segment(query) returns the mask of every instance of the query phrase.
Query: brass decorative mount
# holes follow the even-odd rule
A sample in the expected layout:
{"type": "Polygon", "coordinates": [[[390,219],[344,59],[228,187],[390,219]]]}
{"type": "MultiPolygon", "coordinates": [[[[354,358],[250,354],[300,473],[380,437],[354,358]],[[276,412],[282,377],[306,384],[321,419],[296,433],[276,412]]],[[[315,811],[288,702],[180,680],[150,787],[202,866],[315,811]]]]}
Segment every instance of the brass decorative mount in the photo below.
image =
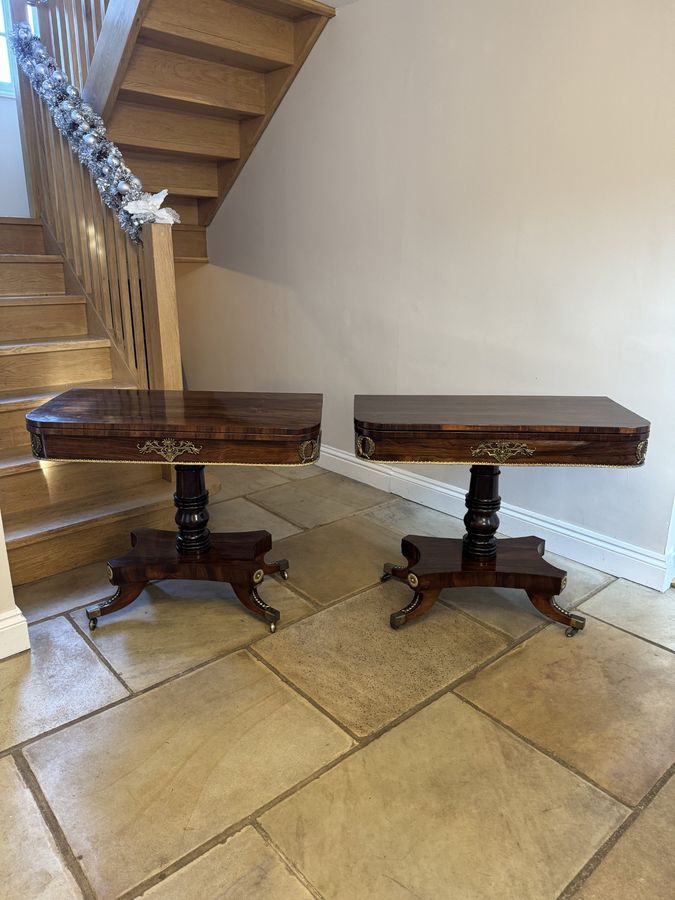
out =
{"type": "Polygon", "coordinates": [[[472,456],[476,457],[481,456],[487,456],[494,459],[499,463],[504,463],[509,459],[516,456],[531,456],[535,453],[535,449],[529,447],[526,443],[522,442],[501,440],[494,440],[481,442],[477,447],[471,449],[472,456]]]}
{"type": "Polygon", "coordinates": [[[166,438],[161,441],[157,440],[148,440],[143,444],[138,444],[137,447],[140,453],[144,454],[151,453],[156,453],[171,464],[177,457],[186,453],[197,455],[201,452],[202,446],[197,447],[192,441],[178,441],[173,438],[166,438]]]}
{"type": "Polygon", "coordinates": [[[375,452],[375,443],[373,439],[367,436],[357,435],[355,437],[355,448],[357,457],[369,460],[372,458],[375,452]]]}

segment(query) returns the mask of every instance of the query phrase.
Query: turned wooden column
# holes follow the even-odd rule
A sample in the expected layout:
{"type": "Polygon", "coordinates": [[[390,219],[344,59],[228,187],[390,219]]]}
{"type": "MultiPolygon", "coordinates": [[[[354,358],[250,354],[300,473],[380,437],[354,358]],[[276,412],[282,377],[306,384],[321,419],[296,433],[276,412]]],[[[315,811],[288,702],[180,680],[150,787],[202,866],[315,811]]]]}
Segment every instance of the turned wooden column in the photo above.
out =
{"type": "Polygon", "coordinates": [[[182,466],[175,466],[176,474],[176,491],[174,495],[174,502],[176,509],[175,521],[178,527],[176,542],[177,549],[180,554],[200,553],[210,549],[210,533],[207,526],[209,519],[207,508],[209,496],[205,486],[204,466],[182,466]]]}
{"type": "Polygon", "coordinates": [[[474,465],[471,469],[470,486],[465,501],[468,511],[464,518],[467,532],[463,539],[463,553],[468,556],[485,558],[495,556],[497,552],[497,542],[495,534],[499,526],[499,518],[497,514],[501,504],[501,499],[498,492],[500,470],[498,466],[474,465]]]}

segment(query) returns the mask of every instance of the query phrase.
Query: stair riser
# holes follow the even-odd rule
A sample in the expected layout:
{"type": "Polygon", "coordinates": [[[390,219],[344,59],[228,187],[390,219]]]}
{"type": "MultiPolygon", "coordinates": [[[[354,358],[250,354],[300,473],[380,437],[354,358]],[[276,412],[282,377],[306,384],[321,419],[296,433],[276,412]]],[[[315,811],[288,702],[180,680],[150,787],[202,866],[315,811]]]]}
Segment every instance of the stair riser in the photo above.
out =
{"type": "Polygon", "coordinates": [[[30,442],[29,435],[26,429],[25,415],[30,410],[29,409],[16,409],[2,413],[0,411],[0,450],[5,450],[16,447],[30,449],[30,442]]]}
{"type": "Polygon", "coordinates": [[[14,262],[10,263],[0,261],[0,296],[19,296],[57,294],[65,292],[63,263],[56,263],[14,262]]]}
{"type": "Polygon", "coordinates": [[[13,584],[18,585],[27,583],[92,562],[106,560],[126,552],[130,549],[130,531],[140,527],[169,528],[175,511],[169,507],[165,510],[157,510],[108,522],[87,523],[81,530],[54,534],[44,540],[19,547],[12,547],[12,542],[8,541],[8,554],[13,584]]]}
{"type": "Polygon", "coordinates": [[[44,253],[43,235],[41,226],[29,224],[6,224],[0,223],[0,254],[39,254],[44,253]]]}
{"type": "Polygon", "coordinates": [[[201,227],[196,227],[193,229],[183,229],[179,226],[174,226],[172,232],[174,257],[199,258],[207,258],[208,254],[207,247],[206,229],[201,227]]]}
{"type": "Polygon", "coordinates": [[[47,384],[56,385],[79,381],[92,381],[98,379],[109,379],[112,375],[111,369],[110,352],[107,348],[34,353],[26,353],[0,356],[0,390],[36,387],[47,384]]]}
{"type": "Polygon", "coordinates": [[[52,464],[43,462],[40,467],[33,470],[0,477],[0,505],[3,515],[31,510],[58,510],[61,505],[81,498],[90,502],[100,495],[109,498],[116,488],[122,486],[125,490],[136,485],[147,484],[150,467],[142,465],[119,465],[88,463],[52,464]]]}
{"type": "Polygon", "coordinates": [[[0,304],[0,333],[3,341],[37,339],[49,337],[72,336],[85,334],[87,330],[86,312],[84,304],[45,305],[7,306],[0,304]]]}
{"type": "Polygon", "coordinates": [[[265,82],[262,74],[226,66],[160,50],[139,44],[135,49],[120,92],[120,98],[142,103],[152,98],[153,105],[163,102],[176,108],[189,109],[193,111],[248,116],[265,115],[265,82]]]}

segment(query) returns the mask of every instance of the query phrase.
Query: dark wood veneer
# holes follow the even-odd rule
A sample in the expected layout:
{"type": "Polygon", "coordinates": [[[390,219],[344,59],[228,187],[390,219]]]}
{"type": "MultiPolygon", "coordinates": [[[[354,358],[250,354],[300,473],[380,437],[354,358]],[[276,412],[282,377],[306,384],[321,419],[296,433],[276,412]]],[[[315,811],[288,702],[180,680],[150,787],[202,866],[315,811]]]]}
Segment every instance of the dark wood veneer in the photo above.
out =
{"type": "Polygon", "coordinates": [[[383,581],[393,577],[407,582],[414,592],[412,602],[390,617],[394,629],[424,614],[436,601],[444,588],[472,586],[498,586],[524,589],[533,605],[548,618],[567,625],[570,637],[584,627],[585,619],[560,607],[555,598],[565,587],[567,574],[543,560],[544,541],[533,537],[497,541],[495,535],[499,525],[499,465],[535,466],[539,465],[638,466],[644,464],[650,428],[649,422],[606,397],[420,396],[356,396],[354,410],[356,455],[371,462],[432,462],[471,465],[471,483],[466,498],[466,535],[460,540],[408,535],[401,543],[407,566],[385,565],[383,581]]]}
{"type": "Polygon", "coordinates": [[[42,459],[149,462],[171,462],[177,465],[204,464],[228,464],[296,465],[314,462],[319,450],[322,398],[321,394],[228,393],[191,391],[159,391],[75,389],[62,394],[27,415],[27,427],[33,437],[34,454],[42,459]]]}
{"type": "Polygon", "coordinates": [[[304,465],[313,463],[319,456],[322,394],[234,393],[82,389],[68,391],[26,415],[34,455],[41,459],[173,463],[176,470],[175,496],[177,533],[143,529],[131,533],[132,551],[109,562],[110,581],[117,589],[113,597],[86,609],[92,631],[100,617],[118,611],[134,601],[150,581],[170,578],[229,582],[241,603],[256,615],[266,620],[273,632],[281,615],[261,598],[257,590],[266,575],[277,574],[287,578],[288,560],[267,562],[264,557],[273,547],[269,531],[211,534],[208,528],[208,497],[204,477],[204,464],[304,465]]]}

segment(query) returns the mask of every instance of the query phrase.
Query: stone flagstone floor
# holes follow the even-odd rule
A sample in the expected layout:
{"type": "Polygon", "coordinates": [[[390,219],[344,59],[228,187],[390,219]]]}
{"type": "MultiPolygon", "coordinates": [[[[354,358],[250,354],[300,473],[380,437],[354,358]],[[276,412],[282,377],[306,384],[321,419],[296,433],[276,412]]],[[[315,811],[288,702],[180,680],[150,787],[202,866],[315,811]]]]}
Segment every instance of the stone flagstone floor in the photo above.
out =
{"type": "Polygon", "coordinates": [[[16,600],[31,622],[32,652],[0,662],[0,899],[75,898],[249,898],[253,900],[453,898],[626,900],[672,898],[675,875],[675,591],[660,594],[549,554],[570,576],[562,601],[589,616],[586,630],[572,640],[536,612],[520,591],[479,589],[447,592],[426,618],[393,632],[387,619],[410,595],[399,583],[378,584],[383,561],[396,561],[403,533],[461,535],[462,522],[316,468],[299,470],[220,469],[221,491],[210,508],[213,530],[268,528],[276,541],[273,556],[290,558],[290,581],[267,579],[261,592],[282,614],[281,629],[274,635],[240,606],[227,585],[158,582],[127,610],[101,620],[97,632],[88,632],[83,606],[110,593],[103,564],[92,565],[18,589],[16,600]]]}

